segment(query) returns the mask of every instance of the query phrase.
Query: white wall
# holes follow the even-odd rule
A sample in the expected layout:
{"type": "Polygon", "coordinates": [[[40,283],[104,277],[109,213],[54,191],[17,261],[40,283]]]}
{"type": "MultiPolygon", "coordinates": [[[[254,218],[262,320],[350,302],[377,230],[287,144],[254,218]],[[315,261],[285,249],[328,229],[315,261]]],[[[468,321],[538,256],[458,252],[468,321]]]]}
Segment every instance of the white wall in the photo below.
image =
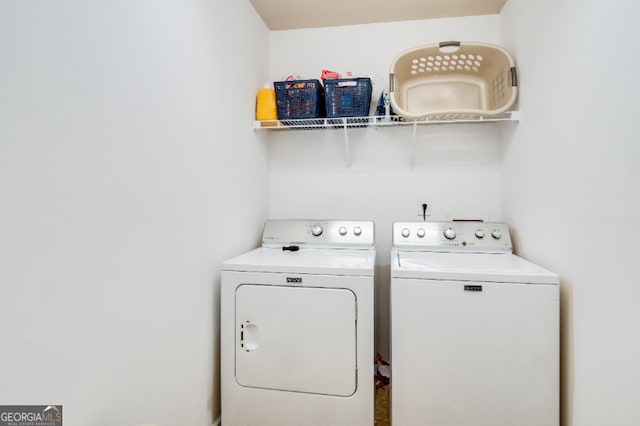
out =
{"type": "MultiPolygon", "coordinates": [[[[348,166],[343,131],[301,131],[260,134],[268,142],[270,159],[270,216],[277,218],[335,218],[374,220],[376,225],[377,271],[377,350],[388,356],[388,309],[389,257],[392,221],[419,220],[418,208],[425,199],[431,202],[431,220],[446,220],[450,217],[474,217],[500,220],[501,130],[498,125],[422,127],[418,128],[415,156],[412,156],[411,127],[383,129],[354,129],[349,132],[352,165],[348,166]]],[[[477,40],[499,43],[499,15],[473,17],[271,32],[271,79],[278,80],[290,72],[305,78],[320,78],[321,69],[353,72],[357,76],[370,76],[374,84],[373,104],[377,103],[381,90],[387,88],[389,68],[394,58],[403,51],[417,46],[447,40],[477,40]]]]}
{"type": "Polygon", "coordinates": [[[640,347],[637,302],[640,298],[637,238],[640,234],[640,147],[637,136],[637,115],[640,110],[640,88],[637,71],[640,64],[638,18],[640,9],[637,3],[624,1],[543,1],[509,0],[501,13],[502,41],[515,54],[518,65],[521,92],[519,102],[524,119],[505,142],[502,183],[504,219],[511,225],[517,237],[516,245],[519,253],[559,273],[562,281],[562,425],[614,425],[629,426],[640,424],[637,406],[640,396],[640,347]]]}
{"type": "Polygon", "coordinates": [[[0,396],[3,404],[63,404],[65,426],[157,424],[162,426],[209,425],[219,412],[218,357],[218,302],[220,261],[256,246],[268,207],[266,149],[251,131],[254,97],[269,69],[268,31],[248,2],[119,0],[104,2],[73,0],[23,2],[0,0],[0,396]]]}
{"type": "Polygon", "coordinates": [[[217,356],[219,262],[257,244],[264,217],[338,217],[376,220],[378,246],[379,350],[386,351],[386,293],[391,221],[416,219],[416,204],[429,197],[434,221],[454,213],[481,215],[511,223],[519,253],[559,273],[562,277],[563,425],[634,425],[640,422],[635,404],[640,399],[636,301],[640,295],[634,236],[639,234],[640,146],[634,138],[640,92],[635,73],[639,59],[637,18],[640,7],[628,1],[508,1],[501,15],[269,33],[247,2],[167,1],[0,1],[0,335],[0,400],[8,404],[62,403],[67,425],[207,425],[218,413],[217,356]],[[374,78],[374,101],[386,82],[389,64],[397,53],[414,45],[452,39],[500,42],[517,56],[523,122],[507,127],[503,145],[499,126],[419,128],[413,170],[409,128],[350,130],[352,166],[347,167],[341,132],[250,133],[255,93],[265,79],[277,80],[287,72],[317,79],[322,68],[351,71],[374,78]],[[270,172],[264,164],[269,150],[270,172]]]}

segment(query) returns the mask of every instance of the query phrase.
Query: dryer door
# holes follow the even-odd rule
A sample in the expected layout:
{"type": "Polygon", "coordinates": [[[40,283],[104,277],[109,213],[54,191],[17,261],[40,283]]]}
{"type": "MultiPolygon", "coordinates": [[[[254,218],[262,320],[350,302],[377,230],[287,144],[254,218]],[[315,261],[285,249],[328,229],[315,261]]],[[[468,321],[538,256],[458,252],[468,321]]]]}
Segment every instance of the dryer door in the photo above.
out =
{"type": "Polygon", "coordinates": [[[255,285],[245,284],[236,288],[236,328],[235,373],[237,382],[243,386],[268,389],[340,396],[349,396],[355,393],[357,385],[356,344],[356,296],[351,290],[338,288],[322,288],[255,285]]]}

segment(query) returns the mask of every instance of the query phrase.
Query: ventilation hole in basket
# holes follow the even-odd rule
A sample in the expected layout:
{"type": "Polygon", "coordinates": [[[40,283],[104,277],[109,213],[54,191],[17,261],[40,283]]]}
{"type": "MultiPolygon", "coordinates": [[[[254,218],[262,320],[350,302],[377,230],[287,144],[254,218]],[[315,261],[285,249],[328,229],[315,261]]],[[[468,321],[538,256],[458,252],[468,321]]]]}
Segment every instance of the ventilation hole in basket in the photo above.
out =
{"type": "Polygon", "coordinates": [[[470,71],[471,68],[467,65],[465,65],[464,68],[466,71],[470,71]]]}
{"type": "Polygon", "coordinates": [[[412,70],[411,73],[412,75],[416,75],[417,73],[417,71],[416,70],[412,70]]]}
{"type": "Polygon", "coordinates": [[[433,67],[434,63],[432,62],[427,62],[427,66],[429,67],[433,67]]]}
{"type": "Polygon", "coordinates": [[[424,63],[420,63],[419,66],[420,68],[424,68],[425,66],[425,64],[424,63]]]}
{"type": "Polygon", "coordinates": [[[453,71],[454,69],[455,71],[455,67],[453,66],[449,66],[449,70],[453,71]]]}
{"type": "Polygon", "coordinates": [[[472,66],[472,61],[470,60],[466,60],[466,64],[470,66],[471,64],[472,66]]]}
{"type": "Polygon", "coordinates": [[[428,67],[427,66],[426,71],[431,72],[433,71],[433,68],[432,67],[428,67]]]}
{"type": "Polygon", "coordinates": [[[458,55],[454,54],[453,56],[452,54],[452,58],[456,60],[458,59],[458,55]]]}
{"type": "Polygon", "coordinates": [[[449,64],[449,62],[445,60],[446,61],[444,61],[441,63],[445,66],[448,66],[449,64]]]}
{"type": "Polygon", "coordinates": [[[473,54],[469,54],[468,57],[469,59],[474,60],[474,58],[475,58],[473,54]]]}
{"type": "Polygon", "coordinates": [[[440,69],[437,65],[435,68],[434,66],[434,71],[440,71],[440,69]]]}
{"type": "Polygon", "coordinates": [[[480,55],[476,55],[476,59],[479,61],[483,61],[484,58],[480,55]]]}
{"type": "Polygon", "coordinates": [[[412,62],[413,64],[417,64],[419,61],[417,59],[413,59],[412,62]]]}
{"type": "Polygon", "coordinates": [[[474,64],[476,67],[480,67],[481,63],[480,62],[476,60],[474,63],[474,64]]]}
{"type": "Polygon", "coordinates": [[[426,58],[430,61],[434,61],[434,57],[433,56],[429,56],[426,58]]]}
{"type": "Polygon", "coordinates": [[[479,71],[478,67],[474,66],[472,67],[473,71],[478,72],[479,71]]]}
{"type": "Polygon", "coordinates": [[[448,55],[444,55],[444,59],[448,61],[449,59],[450,61],[450,56],[448,55]]]}
{"type": "Polygon", "coordinates": [[[457,63],[457,61],[455,60],[451,60],[450,63],[452,65],[456,65],[457,63]]]}
{"type": "Polygon", "coordinates": [[[457,65],[456,68],[458,70],[463,70],[463,67],[461,65],[457,65]]]}
{"type": "Polygon", "coordinates": [[[462,60],[466,59],[466,55],[465,54],[461,54],[460,57],[462,60]]]}
{"type": "Polygon", "coordinates": [[[437,55],[436,58],[438,61],[441,61],[442,59],[443,58],[439,55],[437,55]]]}
{"type": "Polygon", "coordinates": [[[411,69],[412,68],[413,69],[417,69],[418,67],[418,65],[412,65],[411,69]]]}
{"type": "Polygon", "coordinates": [[[426,58],[425,57],[421,57],[420,60],[422,62],[426,62],[426,58]]]}

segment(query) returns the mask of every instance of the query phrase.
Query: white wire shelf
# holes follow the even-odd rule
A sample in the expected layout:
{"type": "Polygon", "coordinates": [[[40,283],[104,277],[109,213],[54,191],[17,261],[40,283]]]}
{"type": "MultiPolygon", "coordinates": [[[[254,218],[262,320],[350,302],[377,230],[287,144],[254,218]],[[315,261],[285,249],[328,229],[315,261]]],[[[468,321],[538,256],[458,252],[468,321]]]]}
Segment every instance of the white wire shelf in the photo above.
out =
{"type": "Polygon", "coordinates": [[[405,126],[421,126],[430,125],[488,123],[493,122],[520,121],[520,111],[510,111],[497,116],[455,117],[434,119],[414,120],[404,120],[396,116],[387,117],[382,116],[328,118],[297,119],[253,121],[253,128],[257,130],[284,131],[291,130],[337,129],[344,128],[357,128],[370,127],[375,128],[405,126]]]}
{"type": "Polygon", "coordinates": [[[295,119],[285,120],[276,120],[254,121],[254,130],[284,131],[329,129],[342,129],[344,140],[347,166],[351,167],[351,152],[349,138],[349,129],[356,128],[383,128],[388,127],[411,126],[411,151],[410,166],[413,171],[415,153],[417,128],[421,126],[456,124],[475,124],[505,122],[516,122],[521,120],[519,111],[509,111],[497,116],[453,117],[435,119],[413,120],[404,120],[396,116],[387,117],[381,116],[330,118],[295,119]]]}

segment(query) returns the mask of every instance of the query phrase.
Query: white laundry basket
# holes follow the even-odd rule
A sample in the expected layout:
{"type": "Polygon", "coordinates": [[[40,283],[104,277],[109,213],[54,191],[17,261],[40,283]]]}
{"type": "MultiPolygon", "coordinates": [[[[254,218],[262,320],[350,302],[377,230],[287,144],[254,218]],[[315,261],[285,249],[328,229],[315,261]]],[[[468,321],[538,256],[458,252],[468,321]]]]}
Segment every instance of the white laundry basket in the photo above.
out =
{"type": "Polygon", "coordinates": [[[389,87],[391,104],[395,113],[409,120],[472,118],[482,116],[493,116],[502,114],[511,108],[517,97],[517,76],[514,60],[504,48],[495,45],[484,43],[451,41],[413,48],[398,55],[391,66],[389,87]]]}

